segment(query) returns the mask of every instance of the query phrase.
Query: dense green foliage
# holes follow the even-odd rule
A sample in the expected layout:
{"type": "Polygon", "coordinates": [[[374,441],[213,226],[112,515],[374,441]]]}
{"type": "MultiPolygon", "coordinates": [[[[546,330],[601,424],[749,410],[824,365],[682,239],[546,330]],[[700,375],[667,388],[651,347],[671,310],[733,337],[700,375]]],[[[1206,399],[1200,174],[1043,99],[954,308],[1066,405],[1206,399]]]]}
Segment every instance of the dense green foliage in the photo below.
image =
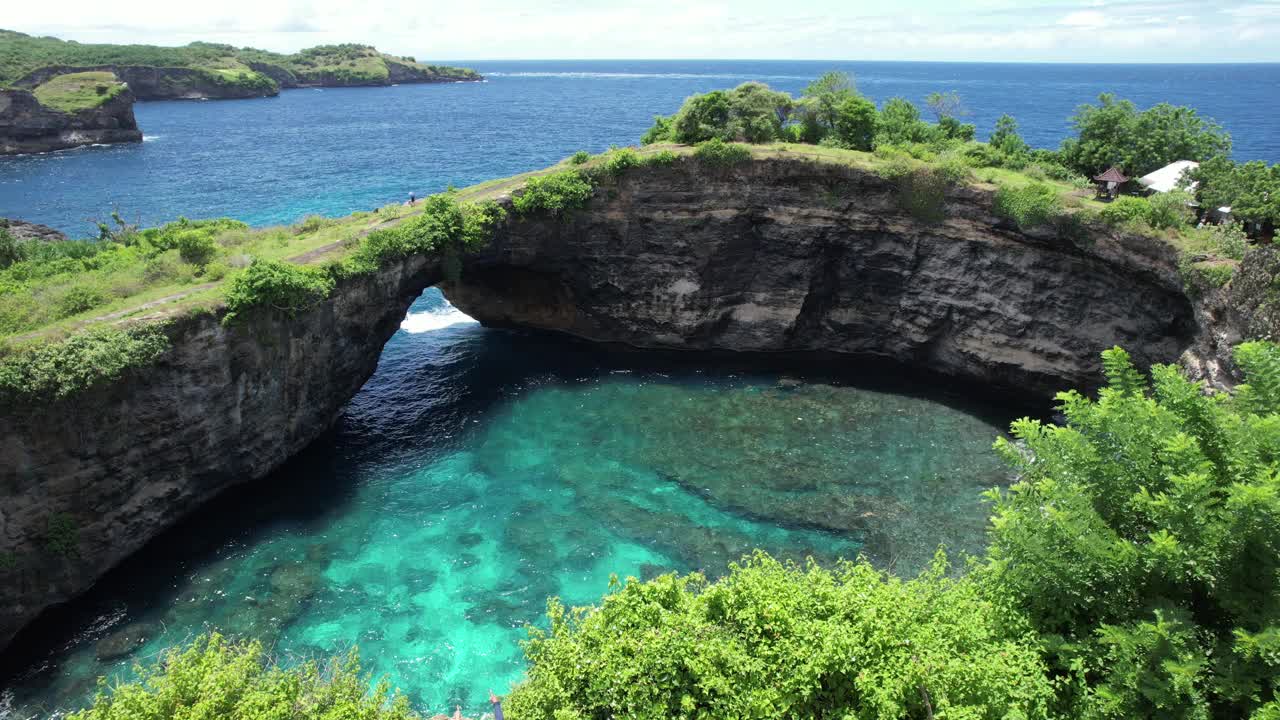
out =
{"type": "Polygon", "coordinates": [[[67,113],[73,113],[98,107],[119,95],[127,87],[110,72],[84,72],[58,76],[34,89],[33,94],[42,105],[67,113]]]}
{"type": "Polygon", "coordinates": [[[1064,163],[1084,175],[1093,176],[1112,166],[1118,167],[1131,177],[1139,177],[1179,160],[1206,161],[1220,157],[1228,157],[1231,149],[1230,137],[1218,124],[1200,117],[1193,109],[1163,103],[1141,112],[1132,102],[1118,99],[1109,93],[1099,96],[1099,105],[1080,105],[1071,121],[1079,137],[1065,140],[1060,151],[1064,163]]]}
{"type": "Polygon", "coordinates": [[[736,143],[727,143],[717,138],[697,144],[694,153],[694,157],[708,165],[716,167],[728,167],[750,160],[751,156],[750,150],[743,145],[736,143]]]}
{"type": "Polygon", "coordinates": [[[948,170],[947,166],[941,164],[937,166],[913,164],[908,161],[891,163],[885,170],[884,175],[895,184],[897,201],[900,207],[919,221],[934,223],[939,222],[945,218],[945,197],[947,189],[963,179],[956,173],[948,170]]]}
{"type": "Polygon", "coordinates": [[[246,270],[234,276],[227,286],[225,295],[227,310],[225,322],[233,322],[250,310],[256,308],[267,308],[293,315],[327,298],[335,286],[334,278],[322,270],[279,261],[257,259],[252,262],[246,270]]]}
{"type": "Polygon", "coordinates": [[[1046,225],[1063,212],[1061,201],[1056,191],[1044,184],[1031,184],[1021,187],[1000,187],[996,193],[994,209],[997,215],[1013,222],[1020,228],[1026,229],[1046,225]]]}
{"type": "Polygon", "coordinates": [[[1233,216],[1242,220],[1275,225],[1280,224],[1280,165],[1267,166],[1263,161],[1236,163],[1225,157],[1215,157],[1201,164],[1199,168],[1191,173],[1191,179],[1199,181],[1197,195],[1201,204],[1209,208],[1230,207],[1233,216]]]}
{"type": "Polygon", "coordinates": [[[1027,418],[1012,425],[1013,441],[1000,439],[996,449],[1019,473],[1020,480],[1006,492],[995,491],[989,560],[982,572],[996,594],[1014,600],[1040,632],[1056,675],[1075,680],[1061,695],[1062,711],[1072,718],[1174,718],[1243,717],[1276,697],[1280,666],[1280,392],[1280,347],[1246,342],[1235,354],[1249,381],[1232,397],[1205,394],[1202,384],[1188,381],[1175,366],[1154,366],[1149,383],[1118,347],[1103,354],[1108,384],[1093,401],[1072,390],[1057,396],[1066,426],[1050,426],[1027,418]]]}
{"type": "Polygon", "coordinates": [[[562,720],[615,717],[660,720],[672,718],[873,718],[938,717],[971,718],[1044,718],[1053,695],[1042,662],[1023,621],[986,599],[972,580],[949,578],[943,556],[920,578],[904,582],[859,561],[828,569],[785,565],[759,552],[712,584],[699,575],[662,577],[645,583],[632,581],[604,598],[599,608],[567,610],[556,601],[549,602],[550,632],[532,629],[525,648],[530,665],[528,680],[514,690],[509,700],[510,716],[524,720],[562,720]]]}
{"type": "Polygon", "coordinates": [[[491,227],[505,217],[505,211],[494,202],[466,203],[458,201],[455,193],[447,192],[430,196],[423,200],[422,212],[404,220],[394,227],[375,231],[368,235],[353,254],[350,261],[350,268],[356,270],[373,270],[389,262],[417,254],[436,252],[458,252],[475,250],[487,243],[491,227]]]}
{"type": "Polygon", "coordinates": [[[170,349],[170,343],[161,326],[150,324],[122,329],[108,326],[97,327],[75,334],[64,340],[16,350],[0,357],[0,400],[7,402],[47,400],[65,398],[99,384],[117,379],[129,368],[149,365],[170,349]]]}
{"type": "Polygon", "coordinates": [[[407,701],[382,681],[370,691],[371,678],[361,674],[358,656],[353,650],[345,659],[334,659],[323,665],[313,662],[297,668],[283,669],[271,662],[258,642],[236,643],[215,634],[198,638],[186,648],[171,650],[151,667],[139,669],[140,678],[99,693],[92,707],[69,716],[69,720],[358,720],[412,720],[418,717],[410,711],[407,701]]]}
{"type": "Polygon", "coordinates": [[[594,191],[594,186],[583,173],[576,170],[567,170],[542,176],[531,177],[526,183],[522,191],[513,196],[512,203],[516,212],[521,215],[544,213],[559,216],[573,210],[584,207],[590,199],[594,191]]]}

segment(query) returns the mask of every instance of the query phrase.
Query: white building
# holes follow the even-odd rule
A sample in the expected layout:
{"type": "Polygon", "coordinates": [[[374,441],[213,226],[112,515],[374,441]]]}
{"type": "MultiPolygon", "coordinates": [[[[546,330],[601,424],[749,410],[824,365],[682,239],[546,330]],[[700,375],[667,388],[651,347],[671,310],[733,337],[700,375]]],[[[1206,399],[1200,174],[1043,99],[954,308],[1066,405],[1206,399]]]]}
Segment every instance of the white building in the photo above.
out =
{"type": "MultiPolygon", "coordinates": [[[[1172,163],[1138,179],[1138,183],[1154,193],[1164,193],[1178,189],[1185,174],[1198,168],[1200,163],[1186,160],[1180,160],[1172,163]]],[[[1198,183],[1192,181],[1185,189],[1190,192],[1194,192],[1198,183]]]]}

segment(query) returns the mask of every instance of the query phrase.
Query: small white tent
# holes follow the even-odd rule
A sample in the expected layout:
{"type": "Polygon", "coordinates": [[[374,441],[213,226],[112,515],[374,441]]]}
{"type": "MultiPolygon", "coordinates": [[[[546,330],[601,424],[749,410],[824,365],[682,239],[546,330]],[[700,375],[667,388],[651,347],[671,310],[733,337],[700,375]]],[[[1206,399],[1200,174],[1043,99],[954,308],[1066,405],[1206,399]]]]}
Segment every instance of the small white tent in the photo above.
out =
{"type": "MultiPolygon", "coordinates": [[[[1181,160],[1172,163],[1138,179],[1138,183],[1152,192],[1163,193],[1178,189],[1184,174],[1199,167],[1199,163],[1193,161],[1181,160]]],[[[1194,192],[1197,183],[1192,182],[1186,189],[1194,192]]]]}

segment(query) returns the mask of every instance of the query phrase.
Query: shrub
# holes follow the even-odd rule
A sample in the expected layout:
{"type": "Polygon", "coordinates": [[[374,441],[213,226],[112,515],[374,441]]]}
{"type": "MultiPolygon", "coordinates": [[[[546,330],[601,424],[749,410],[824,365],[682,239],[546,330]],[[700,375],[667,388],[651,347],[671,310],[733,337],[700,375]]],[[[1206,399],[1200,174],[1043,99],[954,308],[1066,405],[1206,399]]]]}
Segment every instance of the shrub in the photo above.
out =
{"type": "Polygon", "coordinates": [[[601,167],[606,174],[617,177],[627,169],[641,165],[642,161],[639,155],[632,148],[620,148],[609,151],[606,155],[601,167]]]}
{"type": "Polygon", "coordinates": [[[1003,186],[998,189],[995,197],[994,210],[997,216],[1013,221],[1019,228],[1026,229],[1047,224],[1062,211],[1061,201],[1056,191],[1050,186],[1037,183],[1018,188],[1003,186]]]}
{"type": "Polygon", "coordinates": [[[572,210],[584,207],[590,200],[594,191],[592,183],[578,171],[570,170],[547,175],[529,178],[521,192],[513,196],[512,203],[516,212],[522,216],[542,212],[557,216],[562,215],[572,210]]]}
{"type": "Polygon", "coordinates": [[[97,327],[75,334],[63,341],[46,343],[14,351],[0,359],[0,399],[8,402],[50,400],[64,398],[101,383],[119,378],[128,368],[145,366],[153,362],[169,349],[170,344],[160,325],[148,324],[129,328],[97,327]]]}
{"type": "Polygon", "coordinates": [[[940,138],[938,129],[922,120],[918,108],[908,100],[899,97],[895,97],[886,102],[880,112],[875,141],[876,146],[887,144],[903,146],[917,143],[926,144],[940,138]]]}
{"type": "Polygon", "coordinates": [[[57,318],[65,318],[82,313],[104,304],[107,300],[105,295],[99,288],[81,285],[70,288],[58,301],[57,318]]]}
{"type": "Polygon", "coordinates": [[[1179,263],[1179,273],[1185,287],[1193,294],[1200,294],[1226,286],[1233,278],[1236,268],[1234,264],[1210,261],[1196,262],[1189,256],[1183,256],[1179,263]]]}
{"type": "Polygon", "coordinates": [[[949,151],[940,156],[935,170],[948,184],[957,185],[964,183],[973,177],[972,168],[965,155],[959,151],[949,151]]]}
{"type": "Polygon", "coordinates": [[[1153,195],[1148,200],[1151,210],[1148,221],[1151,226],[1158,229],[1179,229],[1187,226],[1195,215],[1188,204],[1193,200],[1188,193],[1180,191],[1172,191],[1153,195]]]}
{"type": "Polygon", "coordinates": [[[646,145],[670,141],[672,140],[673,128],[672,130],[673,117],[663,116],[654,116],[654,124],[641,136],[641,143],[646,145]]]}
{"type": "Polygon", "coordinates": [[[1099,214],[1102,220],[1110,225],[1117,226],[1129,225],[1135,223],[1150,225],[1152,210],[1150,203],[1144,198],[1129,196],[1123,196],[1116,199],[1106,206],[1099,214]]]}
{"type": "Polygon", "coordinates": [[[334,224],[334,221],[321,215],[313,214],[305,217],[300,221],[294,224],[291,229],[295,235],[310,234],[334,224]]]}
{"type": "Polygon", "coordinates": [[[983,597],[981,589],[968,579],[950,579],[941,553],[931,568],[915,580],[903,581],[862,563],[844,563],[831,570],[782,564],[759,551],[712,584],[699,575],[668,575],[643,583],[632,580],[605,597],[600,607],[567,610],[557,601],[548,602],[549,632],[531,628],[523,649],[529,662],[528,679],[512,691],[508,704],[511,716],[531,720],[620,717],[653,720],[676,718],[896,718],[900,717],[1045,718],[1052,693],[1036,647],[1026,641],[1023,623],[983,597]]]}
{"type": "Polygon", "coordinates": [[[574,153],[569,160],[571,164],[580,165],[587,163],[590,159],[591,155],[586,150],[581,150],[574,153]]]}
{"type": "Polygon", "coordinates": [[[41,539],[42,543],[46,550],[53,554],[63,557],[72,557],[78,555],[79,535],[79,528],[73,517],[65,513],[56,513],[49,516],[46,520],[46,527],[41,539]]]}
{"type": "Polygon", "coordinates": [[[361,674],[358,655],[354,650],[344,659],[333,659],[323,665],[312,661],[298,668],[284,669],[271,663],[258,642],[229,642],[216,633],[195,639],[189,646],[169,650],[151,667],[138,669],[138,678],[99,692],[90,708],[70,715],[67,720],[132,720],[139,718],[174,720],[181,718],[237,718],[247,720],[286,718],[297,720],[336,720],[340,718],[358,718],[362,720],[415,720],[405,697],[393,692],[385,680],[370,688],[373,679],[361,674]]]}
{"type": "Polygon", "coordinates": [[[12,265],[26,259],[26,243],[20,241],[16,238],[4,228],[0,228],[0,270],[7,268],[12,265]]]}
{"type": "Polygon", "coordinates": [[[945,217],[945,194],[951,183],[946,173],[938,168],[927,166],[914,167],[904,171],[900,165],[890,167],[887,173],[893,180],[897,189],[897,198],[899,206],[914,218],[923,222],[934,223],[942,221],[945,217]]]}
{"type": "Polygon", "coordinates": [[[750,160],[751,156],[750,150],[746,146],[736,143],[727,143],[717,139],[713,139],[697,144],[693,156],[707,165],[718,167],[727,167],[750,160]]]}
{"type": "Polygon", "coordinates": [[[669,150],[662,150],[644,157],[643,161],[647,164],[659,166],[668,166],[674,164],[678,158],[677,154],[669,150]]]}
{"type": "Polygon", "coordinates": [[[292,316],[328,297],[334,287],[334,280],[323,272],[316,269],[278,261],[256,259],[249,267],[232,278],[226,290],[226,301],[228,312],[223,321],[230,323],[239,318],[246,312],[255,308],[269,308],[292,316]]]}
{"type": "Polygon", "coordinates": [[[1242,226],[1238,222],[1219,225],[1211,225],[1195,230],[1195,236],[1213,252],[1223,257],[1236,260],[1242,260],[1248,249],[1248,238],[1242,226]]]}
{"type": "Polygon", "coordinates": [[[473,250],[487,243],[491,227],[505,217],[505,212],[496,202],[460,203],[452,191],[424,198],[422,213],[402,222],[395,227],[372,232],[364,239],[352,257],[353,270],[373,270],[389,262],[416,254],[446,251],[473,250]]]}
{"type": "Polygon", "coordinates": [[[185,262],[201,267],[207,265],[218,253],[219,247],[211,234],[195,231],[186,231],[178,234],[176,243],[180,258],[185,262]]]}
{"type": "Polygon", "coordinates": [[[1176,366],[1154,365],[1149,382],[1119,347],[1102,354],[1107,384],[1094,400],[1072,391],[1057,395],[1063,427],[1023,418],[1012,425],[1012,440],[998,439],[996,448],[1020,479],[1006,491],[992,491],[991,545],[984,572],[993,592],[1010,600],[1024,611],[1041,634],[1055,674],[1084,680],[1090,688],[1063,684],[1063,717],[1185,718],[1242,717],[1277,697],[1277,631],[1280,621],[1280,490],[1276,478],[1280,443],[1280,347],[1265,343],[1244,343],[1235,356],[1247,380],[1233,397],[1206,394],[1202,383],[1189,381],[1176,366]]]}

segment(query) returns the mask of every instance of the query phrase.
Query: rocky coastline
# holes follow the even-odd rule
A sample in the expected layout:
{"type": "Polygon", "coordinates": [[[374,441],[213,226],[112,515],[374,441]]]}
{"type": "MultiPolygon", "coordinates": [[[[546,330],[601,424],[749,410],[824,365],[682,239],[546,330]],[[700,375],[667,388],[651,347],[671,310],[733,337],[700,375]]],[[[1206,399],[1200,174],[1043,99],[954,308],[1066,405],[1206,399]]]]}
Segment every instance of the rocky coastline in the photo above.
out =
{"type": "Polygon", "coordinates": [[[96,107],[69,112],[64,112],[42,105],[32,92],[19,89],[0,89],[0,155],[49,152],[87,145],[142,142],[142,134],[135,119],[133,110],[134,94],[126,87],[108,101],[96,107]]]}
{"type": "Polygon", "coordinates": [[[728,170],[690,161],[635,168],[600,183],[588,208],[562,217],[509,215],[484,249],[463,259],[460,278],[446,283],[439,258],[414,256],[371,274],[346,278],[328,299],[294,316],[266,309],[226,326],[215,311],[180,317],[165,328],[172,347],[152,366],[132,370],[118,381],[56,402],[0,408],[0,649],[47,608],[78,596],[115,565],[227,487],[261,478],[320,435],[370,375],[412,301],[427,287],[438,284],[459,308],[489,326],[550,329],[597,341],[667,349],[829,353],[874,357],[951,376],[959,386],[1011,388],[1028,395],[1096,384],[1100,349],[1121,344],[1140,365],[1178,361],[1219,388],[1235,381],[1228,350],[1241,336],[1272,332],[1268,275],[1278,264],[1269,249],[1247,259],[1241,289],[1197,296],[1182,286],[1176,251],[1159,239],[1097,229],[1084,239],[1066,240],[1049,231],[1024,232],[992,214],[991,190],[972,186],[949,190],[944,221],[920,221],[900,208],[892,183],[870,171],[797,159],[756,160],[728,170]]]}

